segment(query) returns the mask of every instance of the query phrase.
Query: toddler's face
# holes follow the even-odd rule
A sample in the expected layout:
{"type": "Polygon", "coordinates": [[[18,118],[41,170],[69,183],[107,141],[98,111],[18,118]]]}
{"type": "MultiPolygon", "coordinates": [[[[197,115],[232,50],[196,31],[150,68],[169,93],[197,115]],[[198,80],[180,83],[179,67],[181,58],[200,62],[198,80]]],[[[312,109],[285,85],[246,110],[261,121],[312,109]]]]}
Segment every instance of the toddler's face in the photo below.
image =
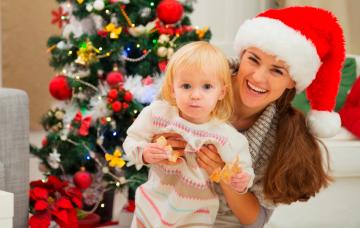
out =
{"type": "Polygon", "coordinates": [[[180,111],[180,116],[190,122],[198,124],[204,123],[210,120],[211,116],[211,113],[214,109],[218,101],[224,98],[225,94],[225,89],[224,84],[220,77],[214,74],[203,72],[199,70],[187,69],[181,69],[175,73],[173,80],[173,95],[175,99],[176,104],[180,111]]]}

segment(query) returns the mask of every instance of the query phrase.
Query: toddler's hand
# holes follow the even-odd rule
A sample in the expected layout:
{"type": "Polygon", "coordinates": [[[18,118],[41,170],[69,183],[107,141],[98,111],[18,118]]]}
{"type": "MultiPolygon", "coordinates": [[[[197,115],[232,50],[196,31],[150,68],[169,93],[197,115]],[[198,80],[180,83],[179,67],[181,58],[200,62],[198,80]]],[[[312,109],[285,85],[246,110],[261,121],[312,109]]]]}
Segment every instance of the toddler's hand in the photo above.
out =
{"type": "Polygon", "coordinates": [[[232,176],[230,180],[230,186],[235,190],[240,193],[245,193],[245,191],[246,191],[251,177],[250,176],[247,172],[241,172],[232,176]]]}
{"type": "Polygon", "coordinates": [[[168,159],[168,155],[164,146],[162,146],[156,143],[150,143],[146,145],[143,151],[143,161],[148,164],[157,163],[166,159],[168,159]]]}

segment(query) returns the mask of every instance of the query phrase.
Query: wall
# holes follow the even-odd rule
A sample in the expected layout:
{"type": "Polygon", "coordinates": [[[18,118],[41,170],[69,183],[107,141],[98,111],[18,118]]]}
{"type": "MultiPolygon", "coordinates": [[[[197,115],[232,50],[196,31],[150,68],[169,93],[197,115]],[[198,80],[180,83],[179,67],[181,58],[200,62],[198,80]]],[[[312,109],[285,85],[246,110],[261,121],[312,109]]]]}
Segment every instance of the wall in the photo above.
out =
{"type": "Polygon", "coordinates": [[[57,7],[56,0],[36,1],[23,1],[1,0],[2,42],[2,86],[16,88],[24,90],[28,93],[30,100],[30,125],[31,129],[40,129],[39,121],[42,114],[46,112],[52,101],[47,89],[48,83],[53,74],[52,70],[48,65],[48,53],[46,53],[46,42],[48,37],[60,31],[50,23],[51,17],[51,10],[57,7]]]}
{"type": "Polygon", "coordinates": [[[235,35],[240,24],[247,19],[253,17],[262,11],[270,7],[275,7],[275,1],[271,0],[228,0],[224,1],[212,0],[198,0],[194,7],[194,11],[191,17],[193,24],[198,26],[201,28],[205,26],[209,26],[213,34],[211,42],[224,50],[227,55],[234,55],[232,44],[235,35]]]}

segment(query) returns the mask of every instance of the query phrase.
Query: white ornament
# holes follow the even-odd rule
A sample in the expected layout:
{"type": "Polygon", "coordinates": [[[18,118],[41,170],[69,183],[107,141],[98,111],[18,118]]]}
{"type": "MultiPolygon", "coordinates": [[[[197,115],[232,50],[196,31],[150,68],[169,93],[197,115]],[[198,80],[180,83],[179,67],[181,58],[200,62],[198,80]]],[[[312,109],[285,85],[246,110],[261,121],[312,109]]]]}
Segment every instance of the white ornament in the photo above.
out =
{"type": "Polygon", "coordinates": [[[163,44],[167,43],[171,40],[170,39],[169,35],[163,34],[162,34],[159,36],[158,43],[163,44]]]}
{"type": "Polygon", "coordinates": [[[91,3],[87,3],[89,4],[86,4],[86,9],[88,12],[92,12],[93,8],[93,5],[91,3]]]}
{"type": "Polygon", "coordinates": [[[140,16],[144,18],[149,16],[151,12],[151,9],[148,7],[144,7],[146,8],[141,9],[139,13],[140,13],[140,16]]]}
{"type": "Polygon", "coordinates": [[[65,49],[67,46],[65,42],[63,41],[61,41],[57,43],[56,47],[61,50],[65,49]]]}
{"type": "Polygon", "coordinates": [[[64,116],[64,112],[60,111],[56,111],[55,113],[55,117],[59,120],[62,120],[64,116]]]}
{"type": "Polygon", "coordinates": [[[103,0],[96,0],[93,5],[94,9],[98,10],[99,11],[103,10],[105,6],[105,5],[103,0]]]}
{"type": "Polygon", "coordinates": [[[85,94],[81,92],[80,92],[76,94],[76,97],[80,100],[82,101],[87,99],[87,98],[86,94],[85,94]]]}
{"type": "Polygon", "coordinates": [[[98,145],[102,145],[104,140],[104,136],[102,135],[97,138],[97,143],[98,145]]]}
{"type": "Polygon", "coordinates": [[[122,3],[126,4],[130,3],[130,0],[121,0],[122,3]]]}
{"type": "Polygon", "coordinates": [[[131,35],[135,37],[137,37],[145,33],[146,31],[146,30],[145,26],[141,25],[138,25],[140,26],[129,28],[128,30],[131,35]]]}
{"type": "Polygon", "coordinates": [[[102,168],[102,172],[104,173],[108,173],[109,172],[109,168],[105,166],[105,167],[102,168]]]}
{"type": "Polygon", "coordinates": [[[159,47],[157,50],[157,55],[161,57],[163,57],[167,56],[167,48],[162,46],[163,47],[159,47]]]}
{"type": "Polygon", "coordinates": [[[174,53],[174,49],[172,48],[168,48],[167,53],[167,57],[169,60],[174,53]]]}
{"type": "Polygon", "coordinates": [[[54,148],[52,153],[49,154],[48,161],[49,164],[52,168],[57,169],[59,166],[59,162],[61,161],[60,156],[61,156],[58,152],[56,148],[54,148]]]}

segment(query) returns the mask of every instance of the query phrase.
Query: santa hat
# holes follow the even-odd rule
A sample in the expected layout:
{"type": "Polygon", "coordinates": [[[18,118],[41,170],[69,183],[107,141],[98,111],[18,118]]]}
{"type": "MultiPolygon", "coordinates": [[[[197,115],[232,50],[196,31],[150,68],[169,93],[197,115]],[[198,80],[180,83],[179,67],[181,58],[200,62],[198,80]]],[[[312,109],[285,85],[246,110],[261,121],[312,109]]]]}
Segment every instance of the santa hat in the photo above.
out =
{"type": "Polygon", "coordinates": [[[234,46],[237,52],[241,54],[247,47],[256,47],[268,53],[276,56],[288,64],[290,76],[296,83],[296,91],[300,92],[306,89],[306,93],[312,109],[308,114],[307,119],[309,127],[314,134],[319,137],[330,137],[336,134],[341,126],[341,121],[339,115],[332,111],[334,107],[339,85],[342,65],[345,58],[345,52],[343,32],[334,15],[327,11],[319,8],[309,7],[290,7],[282,9],[265,11],[254,18],[246,21],[241,25],[235,37],[234,46]]]}

